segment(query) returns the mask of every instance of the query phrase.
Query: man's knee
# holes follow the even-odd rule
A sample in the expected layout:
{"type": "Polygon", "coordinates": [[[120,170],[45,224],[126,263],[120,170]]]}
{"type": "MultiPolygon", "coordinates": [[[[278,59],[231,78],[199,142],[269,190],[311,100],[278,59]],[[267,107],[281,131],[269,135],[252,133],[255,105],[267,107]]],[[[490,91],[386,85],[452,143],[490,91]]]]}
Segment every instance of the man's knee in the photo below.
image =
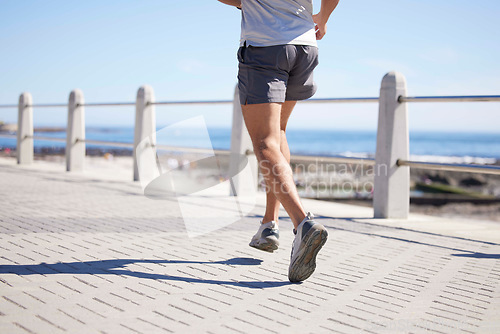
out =
{"type": "Polygon", "coordinates": [[[257,140],[254,144],[254,150],[256,155],[259,160],[267,160],[271,159],[274,155],[276,155],[280,153],[280,147],[279,143],[275,143],[275,142],[267,139],[263,139],[261,140],[257,140]]]}

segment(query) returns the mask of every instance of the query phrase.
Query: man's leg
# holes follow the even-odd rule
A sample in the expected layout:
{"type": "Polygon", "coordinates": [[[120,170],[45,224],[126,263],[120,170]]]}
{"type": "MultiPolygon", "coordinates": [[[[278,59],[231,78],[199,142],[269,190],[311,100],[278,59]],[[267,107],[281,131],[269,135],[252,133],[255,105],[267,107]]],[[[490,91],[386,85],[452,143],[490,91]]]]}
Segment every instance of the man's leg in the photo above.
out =
{"type": "Polygon", "coordinates": [[[281,151],[281,120],[282,104],[278,103],[265,103],[261,104],[242,105],[242,111],[246,126],[253,143],[254,151],[259,162],[259,165],[264,176],[273,193],[282,204],[290,217],[296,229],[306,216],[306,214],[303,208],[294,182],[291,168],[285,156],[281,151]]]}
{"type": "MultiPolygon", "coordinates": [[[[282,104],[280,119],[280,150],[286,160],[289,165],[290,163],[290,152],[286,136],[286,128],[288,120],[296,104],[296,101],[287,101],[282,104]]],[[[273,192],[271,186],[266,179],[266,184],[267,188],[266,193],[266,208],[262,223],[266,223],[270,221],[278,222],[279,210],[281,204],[273,192]]]]}

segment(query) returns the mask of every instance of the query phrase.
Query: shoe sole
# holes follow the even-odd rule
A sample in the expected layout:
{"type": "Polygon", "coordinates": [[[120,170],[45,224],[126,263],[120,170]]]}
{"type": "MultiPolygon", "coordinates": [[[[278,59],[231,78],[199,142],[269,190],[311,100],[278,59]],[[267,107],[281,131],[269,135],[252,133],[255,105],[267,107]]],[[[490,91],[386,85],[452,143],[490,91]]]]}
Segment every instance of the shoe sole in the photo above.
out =
{"type": "Polygon", "coordinates": [[[272,253],[273,252],[278,249],[279,245],[279,242],[277,238],[272,236],[262,238],[255,243],[250,242],[249,246],[264,251],[272,253]]]}
{"type": "Polygon", "coordinates": [[[291,264],[289,271],[289,282],[300,282],[305,280],[310,277],[315,270],[316,266],[316,256],[326,242],[328,234],[325,228],[321,226],[313,226],[306,236],[304,238],[305,245],[302,250],[302,254],[298,255],[293,264],[291,264]]]}

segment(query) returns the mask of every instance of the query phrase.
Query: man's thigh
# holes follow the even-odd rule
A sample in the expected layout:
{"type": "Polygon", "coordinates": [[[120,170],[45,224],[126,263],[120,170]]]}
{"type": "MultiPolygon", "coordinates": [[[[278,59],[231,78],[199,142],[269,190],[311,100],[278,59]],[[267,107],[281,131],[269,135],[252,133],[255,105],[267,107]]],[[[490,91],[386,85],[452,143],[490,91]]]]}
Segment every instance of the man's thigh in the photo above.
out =
{"type": "Polygon", "coordinates": [[[261,104],[252,104],[242,105],[242,111],[246,126],[254,146],[260,143],[268,145],[276,145],[279,150],[280,142],[280,130],[281,112],[282,104],[278,103],[263,103],[261,104]]]}

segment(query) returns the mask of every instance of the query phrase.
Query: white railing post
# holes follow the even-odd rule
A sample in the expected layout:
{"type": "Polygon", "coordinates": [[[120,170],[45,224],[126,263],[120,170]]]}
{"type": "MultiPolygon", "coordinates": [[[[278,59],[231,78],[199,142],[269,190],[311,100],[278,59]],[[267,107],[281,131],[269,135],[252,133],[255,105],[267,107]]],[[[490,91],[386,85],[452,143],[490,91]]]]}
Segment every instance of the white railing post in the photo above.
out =
{"type": "Polygon", "coordinates": [[[66,171],[82,171],[84,167],[86,151],[85,136],[85,129],[84,100],[83,92],[77,88],[70,93],[68,105],[68,115],[66,135],[66,171]]]}
{"type": "Polygon", "coordinates": [[[229,173],[232,177],[232,182],[230,194],[232,196],[246,196],[255,193],[258,181],[258,165],[256,157],[253,153],[253,148],[251,139],[245,126],[240,103],[238,87],[236,85],[233,102],[233,112],[231,138],[230,155],[230,162],[229,173]],[[249,168],[246,173],[237,173],[242,170],[242,163],[244,163],[244,155],[248,160],[247,168],[249,168]]]}
{"type": "Polygon", "coordinates": [[[376,154],[373,206],[375,218],[407,218],[409,213],[409,167],[404,166],[398,167],[396,163],[398,159],[408,160],[409,154],[409,137],[407,104],[398,102],[398,96],[407,96],[406,80],[402,74],[397,72],[391,72],[386,74],[382,80],[380,91],[376,154]]]}
{"type": "Polygon", "coordinates": [[[24,92],[19,96],[18,111],[17,136],[17,164],[31,164],[34,158],[33,135],[33,118],[32,97],[30,93],[24,92]]]}
{"type": "Polygon", "coordinates": [[[135,126],[134,135],[133,161],[134,169],[134,174],[133,178],[135,182],[139,180],[139,172],[136,151],[139,144],[144,138],[149,137],[152,145],[156,145],[156,130],[155,107],[149,103],[154,102],[154,92],[152,87],[148,85],[142,85],[137,92],[135,126]]]}

